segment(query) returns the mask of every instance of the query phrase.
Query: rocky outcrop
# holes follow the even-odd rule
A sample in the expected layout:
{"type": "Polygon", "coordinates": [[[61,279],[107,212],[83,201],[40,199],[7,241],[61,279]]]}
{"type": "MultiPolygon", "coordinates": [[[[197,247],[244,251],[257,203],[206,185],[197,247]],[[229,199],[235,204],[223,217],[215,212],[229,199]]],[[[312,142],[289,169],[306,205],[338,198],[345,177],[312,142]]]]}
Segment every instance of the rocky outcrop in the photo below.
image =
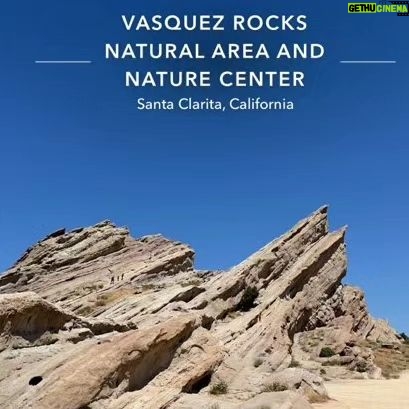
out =
{"type": "Polygon", "coordinates": [[[15,402],[11,407],[18,407],[43,409],[60,407],[67,408],[84,408],[94,400],[105,399],[116,393],[141,389],[153,378],[168,367],[178,346],[192,334],[195,320],[191,316],[169,321],[166,325],[162,325],[141,331],[129,331],[128,333],[114,336],[107,342],[89,344],[72,349],[56,366],[55,362],[43,362],[36,368],[42,373],[39,377],[41,387],[27,389],[23,382],[15,379],[11,388],[17,396],[15,402]]]}
{"type": "Polygon", "coordinates": [[[120,324],[106,320],[92,320],[77,316],[60,308],[59,308],[43,299],[33,292],[17,293],[0,295],[0,351],[9,346],[16,348],[28,347],[34,345],[38,346],[57,342],[66,336],[66,332],[70,332],[70,338],[74,340],[73,334],[75,333],[79,336],[87,334],[92,335],[98,335],[115,331],[124,332],[136,327],[134,324],[120,324]],[[86,331],[77,331],[82,329],[86,331]]]}
{"type": "MultiPolygon", "coordinates": [[[[48,300],[74,311],[91,309],[97,293],[110,295],[113,290],[117,293],[123,291],[124,295],[129,295],[127,289],[131,288],[135,292],[139,289],[138,282],[148,283],[150,278],[157,280],[162,275],[165,283],[172,280],[172,276],[193,271],[194,252],[187,245],[169,240],[159,235],[146,237],[136,240],[131,237],[126,229],[116,227],[110,222],[103,222],[92,227],[66,232],[64,229],[50,235],[28,250],[13,267],[0,278],[0,293],[33,291],[48,300]]],[[[188,274],[179,281],[197,278],[196,274],[190,276],[188,274]]],[[[160,286],[159,282],[155,280],[155,285],[160,286]]]]}
{"type": "Polygon", "coordinates": [[[323,207],[282,236],[273,241],[227,272],[200,272],[193,269],[194,253],[188,246],[157,235],[134,239],[127,230],[106,222],[85,229],[59,230],[33,246],[0,280],[0,407],[83,409],[158,409],[207,408],[214,404],[223,409],[237,409],[265,405],[271,408],[310,408],[306,399],[323,399],[327,397],[321,376],[330,373],[379,375],[370,349],[364,342],[400,343],[399,338],[386,322],[374,320],[369,314],[362,291],[342,284],[347,268],[345,228],[333,233],[328,230],[327,208],[323,207]]]}

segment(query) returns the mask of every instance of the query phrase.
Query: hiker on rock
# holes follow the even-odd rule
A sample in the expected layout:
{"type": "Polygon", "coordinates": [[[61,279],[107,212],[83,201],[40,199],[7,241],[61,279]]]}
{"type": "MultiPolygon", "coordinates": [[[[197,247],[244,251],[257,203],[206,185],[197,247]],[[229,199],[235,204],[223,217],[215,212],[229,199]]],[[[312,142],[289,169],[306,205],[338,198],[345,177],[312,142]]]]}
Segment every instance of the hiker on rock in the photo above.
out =
{"type": "Polygon", "coordinates": [[[112,270],[108,268],[108,270],[110,274],[110,284],[114,284],[115,276],[115,275],[112,271],[112,270]]]}

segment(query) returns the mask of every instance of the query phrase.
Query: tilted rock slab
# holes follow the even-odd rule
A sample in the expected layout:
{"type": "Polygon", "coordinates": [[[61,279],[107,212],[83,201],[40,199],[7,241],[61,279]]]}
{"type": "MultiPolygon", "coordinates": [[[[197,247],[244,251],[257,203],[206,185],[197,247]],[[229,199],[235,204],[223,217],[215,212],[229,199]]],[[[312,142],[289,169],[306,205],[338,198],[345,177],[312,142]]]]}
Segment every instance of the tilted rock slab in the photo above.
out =
{"type": "Polygon", "coordinates": [[[85,328],[91,331],[93,335],[98,335],[114,331],[125,332],[136,327],[132,324],[120,324],[106,320],[87,319],[68,312],[43,299],[33,292],[22,292],[24,293],[0,294],[0,351],[11,344],[15,348],[29,346],[34,343],[37,346],[58,341],[58,334],[62,331],[67,331],[73,328],[85,328]],[[50,338],[53,334],[56,336],[50,338]]]}
{"type": "Polygon", "coordinates": [[[56,368],[45,368],[43,374],[44,380],[36,386],[23,393],[9,408],[46,409],[76,409],[85,407],[95,400],[109,397],[118,389],[123,391],[141,389],[152,379],[168,367],[178,346],[192,334],[194,327],[195,319],[191,317],[178,318],[167,323],[147,330],[130,332],[112,337],[109,341],[98,344],[89,344],[85,347],[72,350],[69,357],[56,368]]]}
{"type": "Polygon", "coordinates": [[[222,409],[242,409],[266,404],[273,408],[310,408],[302,396],[326,398],[326,391],[318,374],[324,360],[318,356],[321,345],[308,351],[303,349],[308,337],[323,333],[322,338],[349,362],[367,359],[371,364],[371,355],[364,348],[350,347],[361,341],[400,343],[397,333],[385,322],[374,320],[369,313],[361,290],[341,285],[347,270],[345,229],[329,233],[327,207],[323,207],[232,269],[223,273],[194,271],[194,252],[190,247],[157,235],[133,239],[126,230],[106,221],[86,229],[59,230],[33,246],[0,280],[0,407],[41,409],[163,409],[206,408],[215,403],[222,409]],[[297,392],[271,392],[284,387],[297,392]],[[221,388],[223,395],[213,395],[221,388]]]}

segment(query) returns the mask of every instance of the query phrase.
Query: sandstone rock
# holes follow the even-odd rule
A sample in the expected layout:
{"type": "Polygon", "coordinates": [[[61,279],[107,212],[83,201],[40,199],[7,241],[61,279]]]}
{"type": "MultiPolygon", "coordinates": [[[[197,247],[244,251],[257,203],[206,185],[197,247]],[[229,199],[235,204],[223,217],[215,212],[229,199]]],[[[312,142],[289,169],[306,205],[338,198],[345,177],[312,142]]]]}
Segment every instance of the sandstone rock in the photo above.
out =
{"type": "MultiPolygon", "coordinates": [[[[25,293],[0,294],[0,345],[5,345],[12,340],[18,338],[21,346],[28,346],[35,342],[37,346],[44,343],[49,344],[49,334],[57,334],[61,331],[68,331],[73,328],[85,328],[91,333],[97,335],[114,331],[124,332],[135,327],[134,325],[120,324],[104,320],[90,320],[82,318],[64,310],[46,301],[33,292],[23,292],[25,293]]],[[[58,336],[55,336],[53,342],[58,342],[58,336]]]]}
{"type": "Polygon", "coordinates": [[[88,345],[80,350],[73,350],[71,357],[58,367],[49,367],[37,375],[41,379],[35,388],[30,388],[28,384],[16,381],[13,388],[18,390],[19,395],[11,407],[17,407],[45,409],[57,408],[76,409],[85,407],[95,400],[106,398],[117,392],[141,389],[158,374],[168,367],[179,344],[191,336],[194,328],[194,319],[185,316],[185,318],[172,320],[166,324],[142,331],[131,331],[127,333],[115,336],[106,343],[88,345]]]}
{"type": "Polygon", "coordinates": [[[341,284],[347,270],[345,228],[331,234],[328,229],[327,207],[323,207],[279,238],[273,241],[227,272],[194,271],[194,252],[190,247],[157,235],[133,239],[127,230],[106,221],[92,227],[56,231],[29,249],[7,273],[0,277],[0,408],[107,409],[207,409],[217,404],[220,409],[248,409],[260,407],[298,409],[311,408],[305,398],[325,399],[327,395],[320,376],[333,377],[379,377],[379,370],[373,363],[373,352],[363,343],[374,342],[396,345],[400,340],[386,322],[374,320],[369,313],[361,290],[341,284]],[[331,347],[336,355],[325,359],[319,356],[323,347],[331,347]],[[281,388],[268,385],[277,385],[294,391],[273,392],[281,388]]]}
{"type": "Polygon", "coordinates": [[[290,392],[280,392],[276,393],[265,393],[261,394],[247,402],[237,407],[237,409],[255,409],[260,408],[281,409],[286,407],[294,409],[312,409],[312,407],[304,398],[297,394],[290,392]]]}
{"type": "MultiPolygon", "coordinates": [[[[187,286],[194,281],[196,286],[205,280],[192,271],[194,252],[186,245],[169,240],[160,235],[143,237],[137,240],[133,239],[126,229],[116,227],[110,222],[106,221],[89,228],[75,230],[68,232],[62,230],[50,235],[28,250],[9,271],[0,277],[0,293],[33,291],[49,301],[56,303],[77,314],[101,316],[113,305],[134,295],[135,302],[141,298],[137,292],[150,292],[150,300],[153,305],[153,310],[167,304],[167,299],[161,304],[160,300],[162,296],[152,294],[154,289],[158,290],[176,281],[178,285],[173,297],[188,290],[187,286]],[[177,281],[173,278],[178,275],[177,281]]],[[[124,306],[123,311],[116,310],[115,321],[127,320],[126,314],[133,306],[124,306]]],[[[189,297],[181,295],[185,300],[189,297]]]]}
{"type": "Polygon", "coordinates": [[[298,394],[290,391],[284,391],[286,392],[268,393],[263,393],[255,397],[244,403],[236,403],[223,398],[221,399],[204,398],[201,396],[193,395],[181,397],[177,402],[170,405],[168,409],[210,409],[214,408],[221,409],[259,409],[263,408],[276,409],[312,409],[312,407],[305,398],[298,394]]]}
{"type": "Polygon", "coordinates": [[[376,320],[371,317],[371,328],[367,336],[367,339],[372,342],[383,343],[389,343],[396,344],[400,343],[399,337],[396,331],[392,329],[388,322],[383,320],[376,320]]]}
{"type": "Polygon", "coordinates": [[[328,234],[308,248],[286,271],[285,276],[277,277],[267,288],[260,305],[253,309],[241,324],[239,333],[230,333],[229,338],[224,336],[225,342],[229,342],[230,356],[223,362],[218,371],[221,377],[231,384],[234,389],[246,393],[246,385],[251,385],[252,373],[249,369],[255,356],[267,353],[267,365],[270,371],[278,369],[282,366],[288,366],[291,360],[286,360],[289,355],[292,342],[296,333],[302,331],[305,327],[311,314],[320,306],[324,299],[335,290],[346,272],[346,265],[344,240],[344,230],[334,234],[328,234]]]}
{"type": "Polygon", "coordinates": [[[317,398],[324,400],[328,398],[327,392],[324,387],[322,378],[306,370],[297,368],[287,368],[287,369],[273,373],[268,379],[270,383],[267,385],[281,385],[288,389],[301,391],[302,394],[312,399],[317,398]]]}

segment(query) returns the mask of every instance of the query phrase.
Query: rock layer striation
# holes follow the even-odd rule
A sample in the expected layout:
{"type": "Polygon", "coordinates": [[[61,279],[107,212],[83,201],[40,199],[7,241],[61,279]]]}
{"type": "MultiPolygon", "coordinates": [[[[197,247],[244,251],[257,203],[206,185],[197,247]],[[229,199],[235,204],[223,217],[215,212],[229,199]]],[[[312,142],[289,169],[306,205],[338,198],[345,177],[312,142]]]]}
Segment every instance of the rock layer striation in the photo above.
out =
{"type": "Polygon", "coordinates": [[[132,239],[127,229],[117,227],[109,221],[91,227],[53,233],[27,250],[11,269],[0,277],[0,408],[121,409],[177,409],[217,407],[221,409],[251,408],[258,405],[271,408],[310,408],[309,400],[324,400],[327,396],[321,377],[330,364],[333,376],[354,377],[381,377],[369,347],[371,343],[393,345],[402,342],[395,331],[384,321],[375,320],[370,316],[362,290],[341,284],[348,270],[345,239],[346,229],[330,232],[328,228],[328,208],[323,207],[227,272],[197,271],[194,267],[194,252],[189,246],[167,239],[160,235],[132,239]]]}

